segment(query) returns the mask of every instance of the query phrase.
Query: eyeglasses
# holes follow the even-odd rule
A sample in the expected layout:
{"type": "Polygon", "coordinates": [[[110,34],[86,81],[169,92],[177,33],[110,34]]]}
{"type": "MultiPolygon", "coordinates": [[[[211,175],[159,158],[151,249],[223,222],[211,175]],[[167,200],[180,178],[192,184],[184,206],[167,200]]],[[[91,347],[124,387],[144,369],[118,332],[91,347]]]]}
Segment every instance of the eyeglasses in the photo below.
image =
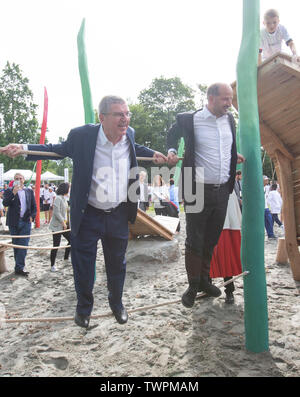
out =
{"type": "Polygon", "coordinates": [[[132,114],[131,112],[127,112],[123,113],[124,112],[114,112],[110,113],[102,113],[105,115],[112,115],[113,117],[120,118],[131,118],[132,114]]]}

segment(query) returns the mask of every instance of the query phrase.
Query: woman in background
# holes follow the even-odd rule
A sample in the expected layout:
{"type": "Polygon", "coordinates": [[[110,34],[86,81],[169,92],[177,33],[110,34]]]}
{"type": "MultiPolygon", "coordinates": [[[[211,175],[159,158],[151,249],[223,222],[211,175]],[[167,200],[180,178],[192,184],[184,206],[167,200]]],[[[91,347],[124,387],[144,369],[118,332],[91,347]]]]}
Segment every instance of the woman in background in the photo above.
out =
{"type": "MultiPolygon", "coordinates": [[[[234,191],[230,194],[229,198],[226,216],[222,232],[216,246],[215,246],[211,262],[210,274],[210,278],[224,277],[224,281],[228,281],[234,276],[242,273],[242,269],[240,253],[241,245],[241,212],[236,193],[234,191]]],[[[233,281],[225,286],[225,295],[226,293],[225,303],[230,304],[234,304],[234,298],[233,293],[235,289],[233,281]]]]}
{"type": "Polygon", "coordinates": [[[166,207],[161,204],[161,200],[165,199],[169,200],[169,193],[168,188],[164,182],[161,176],[162,175],[157,175],[153,178],[152,199],[152,200],[154,204],[154,208],[156,215],[161,215],[168,216],[166,207]]]}
{"type": "MultiPolygon", "coordinates": [[[[61,241],[61,236],[64,236],[70,246],[70,231],[62,232],[68,228],[67,223],[67,209],[68,205],[67,201],[69,190],[69,183],[61,183],[58,187],[56,193],[56,197],[54,201],[53,208],[53,212],[49,227],[52,232],[63,231],[60,233],[53,234],[53,246],[59,246],[61,241]]],[[[53,272],[57,271],[55,265],[55,261],[57,253],[57,249],[53,249],[55,250],[51,250],[50,256],[51,266],[51,271],[53,272]]],[[[67,260],[69,256],[70,252],[70,247],[65,249],[64,259],[67,260]]]]}

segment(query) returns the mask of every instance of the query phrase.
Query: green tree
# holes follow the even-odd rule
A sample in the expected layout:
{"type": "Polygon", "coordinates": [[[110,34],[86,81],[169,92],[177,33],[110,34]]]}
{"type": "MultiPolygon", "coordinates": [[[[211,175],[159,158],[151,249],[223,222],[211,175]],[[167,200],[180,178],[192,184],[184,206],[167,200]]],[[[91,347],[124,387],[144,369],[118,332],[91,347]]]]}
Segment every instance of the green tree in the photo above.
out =
{"type": "MultiPolygon", "coordinates": [[[[7,62],[0,78],[0,146],[4,146],[10,143],[39,143],[38,122],[36,116],[36,110],[37,106],[33,101],[33,95],[28,85],[29,80],[23,76],[19,66],[14,63],[7,62]]],[[[14,159],[3,156],[0,161],[4,164],[4,169],[17,168],[32,169],[35,162],[28,162],[21,156],[14,159]]]]}
{"type": "MultiPolygon", "coordinates": [[[[67,157],[61,160],[48,161],[48,163],[44,165],[44,160],[43,163],[43,172],[49,171],[54,173],[55,174],[60,176],[64,176],[64,169],[68,167],[69,173],[69,179],[71,182],[73,170],[73,160],[68,157],[67,157]]],[[[64,138],[60,137],[59,138],[58,142],[60,143],[65,140],[64,138]]]]}
{"type": "MultiPolygon", "coordinates": [[[[147,115],[147,120],[145,133],[141,131],[141,135],[147,136],[147,141],[151,143],[152,148],[165,153],[166,151],[166,136],[168,130],[174,122],[178,113],[195,109],[194,96],[194,90],[188,86],[183,84],[179,78],[177,77],[167,79],[162,76],[153,80],[149,88],[142,90],[138,98],[141,106],[143,107],[138,109],[143,112],[143,117],[147,115]]],[[[146,141],[140,143],[146,144],[146,141]]],[[[138,120],[142,120],[140,116],[138,120]]],[[[134,127],[134,123],[130,124],[134,127]]]]}

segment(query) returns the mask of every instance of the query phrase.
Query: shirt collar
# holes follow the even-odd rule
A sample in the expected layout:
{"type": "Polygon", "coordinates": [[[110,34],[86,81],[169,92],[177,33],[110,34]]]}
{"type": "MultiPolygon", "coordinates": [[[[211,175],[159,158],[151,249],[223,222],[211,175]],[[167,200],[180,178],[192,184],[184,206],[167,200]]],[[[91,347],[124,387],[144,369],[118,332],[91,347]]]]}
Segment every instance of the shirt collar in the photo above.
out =
{"type": "MultiPolygon", "coordinates": [[[[215,120],[217,119],[217,117],[213,114],[211,113],[207,107],[206,105],[200,113],[201,114],[201,118],[206,119],[211,118],[215,120]]],[[[225,116],[227,119],[228,115],[229,114],[226,114],[220,117],[219,118],[220,119],[225,116]]]]}
{"type": "MultiPolygon", "coordinates": [[[[108,143],[112,145],[112,144],[107,138],[104,132],[102,124],[101,123],[99,130],[99,134],[98,141],[101,146],[103,146],[107,144],[108,143]]],[[[123,143],[127,140],[127,136],[125,134],[120,141],[117,143],[123,143]]]]}

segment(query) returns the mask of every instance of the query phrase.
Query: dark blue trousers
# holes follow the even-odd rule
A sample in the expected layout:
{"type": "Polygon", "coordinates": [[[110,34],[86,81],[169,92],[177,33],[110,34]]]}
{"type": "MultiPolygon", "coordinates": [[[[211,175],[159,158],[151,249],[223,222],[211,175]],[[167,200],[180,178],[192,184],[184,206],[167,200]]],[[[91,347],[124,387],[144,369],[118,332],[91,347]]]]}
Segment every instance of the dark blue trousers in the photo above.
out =
{"type": "Polygon", "coordinates": [[[269,238],[272,237],[276,237],[274,236],[273,227],[273,223],[274,223],[271,212],[270,211],[268,208],[265,208],[264,219],[265,217],[265,227],[267,234],[269,238]]]}
{"type": "Polygon", "coordinates": [[[99,210],[88,205],[86,209],[80,226],[79,233],[75,236],[71,234],[71,254],[74,276],[75,288],[77,295],[77,313],[84,316],[88,316],[92,313],[94,299],[93,296],[93,289],[95,277],[95,266],[98,241],[101,240],[103,249],[107,279],[108,297],[109,305],[112,310],[117,310],[123,307],[122,302],[123,286],[124,286],[126,271],[126,262],[125,257],[128,241],[128,212],[126,203],[122,203],[117,209],[110,213],[99,210]]]}
{"type": "MultiPolygon", "coordinates": [[[[24,222],[24,221],[20,219],[18,225],[16,226],[9,226],[9,230],[11,235],[30,235],[31,233],[31,223],[29,222],[24,222]]],[[[27,250],[25,249],[18,249],[14,248],[15,270],[15,271],[19,271],[24,269],[25,265],[25,259],[27,254],[27,250]]],[[[12,244],[19,245],[28,246],[30,238],[26,238],[18,238],[16,239],[12,238],[12,244]]]]}

